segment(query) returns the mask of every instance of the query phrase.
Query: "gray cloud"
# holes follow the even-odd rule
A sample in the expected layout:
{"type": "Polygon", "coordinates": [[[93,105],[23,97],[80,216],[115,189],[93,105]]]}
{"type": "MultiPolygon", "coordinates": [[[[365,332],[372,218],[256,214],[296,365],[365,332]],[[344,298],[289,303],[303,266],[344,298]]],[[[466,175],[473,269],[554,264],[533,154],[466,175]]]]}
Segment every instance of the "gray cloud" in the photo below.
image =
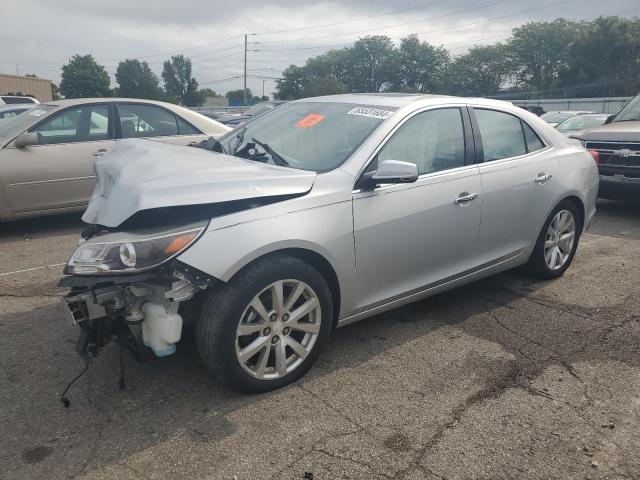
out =
{"type": "MultiPolygon", "coordinates": [[[[276,78],[288,63],[302,64],[309,56],[325,52],[330,46],[346,45],[367,34],[387,35],[395,39],[413,33],[421,33],[422,40],[444,45],[454,54],[463,53],[472,43],[490,43],[507,37],[512,28],[528,21],[553,19],[559,17],[589,19],[599,15],[618,14],[629,16],[640,13],[638,0],[573,0],[559,5],[560,0],[545,0],[541,3],[524,0],[447,0],[397,0],[393,3],[383,0],[356,0],[348,2],[307,2],[283,0],[229,2],[200,0],[186,0],[175,2],[109,0],[98,2],[70,0],[0,0],[2,7],[0,18],[0,44],[4,46],[0,61],[0,72],[15,73],[17,64],[20,74],[31,73],[59,82],[60,68],[74,53],[91,53],[106,67],[112,78],[118,61],[125,58],[144,58],[159,75],[164,60],[172,53],[181,52],[192,58],[195,76],[201,84],[222,92],[242,86],[242,80],[214,81],[242,74],[243,33],[259,33],[250,37],[249,74],[276,78]],[[320,28],[307,28],[324,24],[338,24],[320,28]],[[276,34],[267,32],[301,29],[276,34]],[[408,9],[387,16],[387,12],[408,9]]],[[[248,86],[256,93],[262,93],[262,79],[250,78],[248,86]]],[[[273,91],[274,80],[265,79],[266,93],[273,91]]]]}

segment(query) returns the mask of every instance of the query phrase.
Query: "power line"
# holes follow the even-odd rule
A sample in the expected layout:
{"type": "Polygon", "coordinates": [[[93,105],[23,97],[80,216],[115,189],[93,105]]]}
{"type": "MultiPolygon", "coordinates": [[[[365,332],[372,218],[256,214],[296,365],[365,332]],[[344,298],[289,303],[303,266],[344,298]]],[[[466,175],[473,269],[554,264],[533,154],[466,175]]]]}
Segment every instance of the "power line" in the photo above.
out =
{"type": "MultiPolygon", "coordinates": [[[[422,32],[414,33],[417,35],[446,31],[484,23],[495,20],[507,18],[523,14],[541,10],[547,8],[576,1],[577,0],[562,0],[560,1],[534,8],[516,12],[511,14],[503,15],[465,24],[448,27],[422,32]]],[[[250,51],[259,52],[288,51],[327,48],[332,48],[350,46],[355,42],[347,43],[331,45],[327,45],[308,47],[299,47],[276,49],[256,49],[250,51]]],[[[408,35],[402,35],[404,36],[390,37],[390,40],[404,38],[408,35]]]]}
{"type": "Polygon", "coordinates": [[[252,42],[252,43],[261,45],[266,44],[274,44],[294,42],[306,40],[314,40],[318,39],[352,35],[393,28],[419,23],[426,21],[434,20],[471,12],[509,2],[511,0],[499,0],[499,1],[472,8],[464,9],[436,16],[420,18],[420,19],[410,21],[387,26],[379,27],[357,31],[349,32],[341,34],[332,34],[319,36],[284,40],[280,40],[260,42],[252,42]]]}
{"type": "Polygon", "coordinates": [[[371,19],[387,16],[427,7],[437,4],[442,3],[447,0],[437,0],[437,1],[412,7],[392,11],[365,17],[361,17],[351,20],[347,20],[333,23],[303,27],[292,29],[274,31],[266,32],[252,33],[252,36],[277,34],[323,28],[358,22],[371,19]]]}

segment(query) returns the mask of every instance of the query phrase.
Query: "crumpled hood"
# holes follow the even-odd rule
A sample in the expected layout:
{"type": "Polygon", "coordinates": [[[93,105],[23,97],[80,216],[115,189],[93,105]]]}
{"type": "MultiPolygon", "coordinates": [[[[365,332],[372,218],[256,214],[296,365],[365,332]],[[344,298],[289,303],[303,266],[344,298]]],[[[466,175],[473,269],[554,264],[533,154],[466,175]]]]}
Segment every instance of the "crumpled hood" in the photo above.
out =
{"type": "Polygon", "coordinates": [[[310,191],[316,176],[315,172],[286,168],[243,159],[197,148],[171,145],[140,139],[117,141],[117,145],[95,162],[97,184],[88,206],[82,218],[84,222],[115,228],[137,212],[162,207],[211,204],[237,200],[287,195],[303,194],[310,191]]]}

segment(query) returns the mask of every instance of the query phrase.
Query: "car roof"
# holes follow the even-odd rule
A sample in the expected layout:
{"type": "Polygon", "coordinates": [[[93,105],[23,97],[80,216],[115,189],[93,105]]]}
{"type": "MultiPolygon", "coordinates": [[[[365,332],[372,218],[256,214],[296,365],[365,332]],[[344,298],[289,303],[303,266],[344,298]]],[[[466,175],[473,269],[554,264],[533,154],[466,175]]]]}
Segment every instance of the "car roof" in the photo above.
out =
{"type": "Polygon", "coordinates": [[[25,104],[10,104],[6,105],[0,104],[0,111],[22,110],[34,108],[34,107],[39,104],[23,103],[25,104]]]}
{"type": "Polygon", "coordinates": [[[496,106],[512,105],[511,102],[482,98],[460,97],[443,95],[425,94],[389,93],[357,93],[353,94],[345,94],[306,98],[295,101],[298,102],[327,102],[357,104],[376,106],[383,106],[399,108],[414,104],[443,104],[455,102],[463,102],[472,103],[477,105],[496,106]]]}
{"type": "Polygon", "coordinates": [[[60,106],[62,107],[87,104],[96,103],[120,102],[135,103],[144,103],[155,104],[165,106],[170,106],[174,107],[178,105],[165,102],[153,100],[132,98],[116,97],[101,97],[97,98],[87,98],[65,99],[57,100],[44,103],[44,105],[60,106]]]}

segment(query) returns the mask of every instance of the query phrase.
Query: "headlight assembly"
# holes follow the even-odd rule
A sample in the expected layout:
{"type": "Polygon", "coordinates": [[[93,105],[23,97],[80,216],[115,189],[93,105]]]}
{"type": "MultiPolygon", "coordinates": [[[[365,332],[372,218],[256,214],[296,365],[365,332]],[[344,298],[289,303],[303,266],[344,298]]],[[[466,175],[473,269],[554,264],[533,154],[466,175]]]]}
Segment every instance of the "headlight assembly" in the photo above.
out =
{"type": "Polygon", "coordinates": [[[70,275],[93,275],[127,273],[137,273],[156,267],[179,254],[190,246],[201,234],[204,230],[206,225],[193,226],[170,232],[143,234],[136,234],[120,232],[94,237],[81,244],[74,253],[65,268],[64,273],[70,275]]]}

